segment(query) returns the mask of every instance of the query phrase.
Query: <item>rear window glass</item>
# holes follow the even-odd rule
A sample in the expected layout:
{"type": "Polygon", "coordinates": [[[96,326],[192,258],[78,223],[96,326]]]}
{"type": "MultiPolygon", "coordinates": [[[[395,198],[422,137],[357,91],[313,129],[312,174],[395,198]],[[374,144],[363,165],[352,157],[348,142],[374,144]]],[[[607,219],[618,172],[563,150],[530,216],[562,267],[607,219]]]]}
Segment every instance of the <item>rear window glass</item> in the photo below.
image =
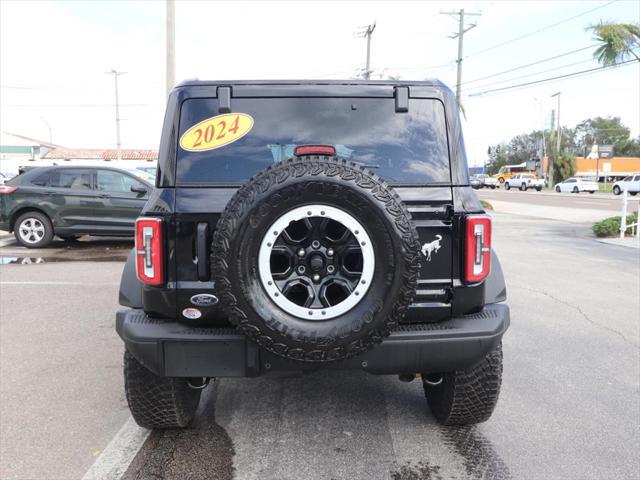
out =
{"type": "MultiPolygon", "coordinates": [[[[367,167],[390,182],[398,184],[425,183],[451,183],[444,106],[436,99],[410,99],[409,113],[395,113],[395,99],[367,98],[278,98],[250,99],[232,98],[233,112],[248,115],[253,119],[253,127],[238,140],[215,149],[206,151],[188,151],[178,146],[176,177],[178,185],[192,185],[218,183],[240,184],[269,165],[292,157],[295,147],[301,145],[333,145],[339,157],[350,160],[367,167]]],[[[190,99],[182,103],[180,122],[180,137],[198,123],[219,115],[217,99],[190,99]]],[[[209,132],[212,137],[220,134],[209,132]]]]}
{"type": "Polygon", "coordinates": [[[66,169],[62,170],[58,170],[53,173],[51,177],[50,184],[51,187],[60,188],[64,188],[82,190],[87,190],[91,189],[91,172],[84,170],[69,170],[66,169]]]}

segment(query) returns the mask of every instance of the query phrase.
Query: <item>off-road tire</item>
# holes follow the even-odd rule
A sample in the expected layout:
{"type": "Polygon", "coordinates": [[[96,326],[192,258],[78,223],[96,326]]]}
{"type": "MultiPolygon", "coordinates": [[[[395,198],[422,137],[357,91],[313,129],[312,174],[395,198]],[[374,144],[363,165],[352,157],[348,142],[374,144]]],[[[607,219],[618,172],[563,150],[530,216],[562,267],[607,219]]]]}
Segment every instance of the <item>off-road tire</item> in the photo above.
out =
{"type": "Polygon", "coordinates": [[[495,408],[500,392],[502,373],[502,350],[500,343],[496,348],[487,355],[481,362],[467,370],[444,373],[442,383],[436,386],[431,386],[423,381],[425,395],[431,411],[439,423],[450,426],[475,424],[486,421],[491,415],[495,408]]]}
{"type": "Polygon", "coordinates": [[[54,229],[51,221],[47,215],[38,211],[29,211],[19,216],[14,223],[14,235],[17,241],[23,246],[27,248],[42,248],[48,246],[54,238],[54,229]],[[42,238],[36,242],[31,243],[24,241],[18,229],[23,222],[24,221],[29,218],[34,219],[40,222],[44,228],[44,234],[42,238]]]}
{"type": "Polygon", "coordinates": [[[185,378],[160,377],[151,372],[135,359],[129,352],[125,350],[124,357],[124,374],[126,398],[133,417],[137,424],[145,428],[154,429],[184,428],[190,423],[194,416],[200,399],[201,391],[189,387],[185,378]]]}
{"type": "Polygon", "coordinates": [[[379,176],[356,164],[328,156],[311,156],[278,163],[258,174],[240,188],[227,205],[218,222],[212,244],[211,267],[221,304],[232,323],[249,338],[264,348],[282,357],[303,362],[331,362],[355,356],[381,342],[405,314],[415,294],[420,263],[420,244],[416,230],[407,209],[397,195],[379,176]],[[373,244],[378,244],[377,258],[385,260],[376,264],[376,271],[368,290],[358,304],[338,317],[320,321],[314,321],[297,318],[278,308],[268,295],[257,277],[257,246],[265,234],[271,219],[299,206],[320,203],[343,209],[358,218],[368,229],[373,244]]]}

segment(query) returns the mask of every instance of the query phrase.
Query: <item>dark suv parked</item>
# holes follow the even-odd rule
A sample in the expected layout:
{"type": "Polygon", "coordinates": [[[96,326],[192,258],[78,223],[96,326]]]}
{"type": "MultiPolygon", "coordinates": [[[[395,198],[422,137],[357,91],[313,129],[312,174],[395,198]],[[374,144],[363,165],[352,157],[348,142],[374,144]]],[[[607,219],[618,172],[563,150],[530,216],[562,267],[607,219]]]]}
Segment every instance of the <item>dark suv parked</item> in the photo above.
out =
{"type": "Polygon", "coordinates": [[[0,230],[13,231],[18,242],[29,249],[47,246],[56,234],[64,240],[72,240],[82,235],[133,236],[135,221],[147,200],[153,186],[143,179],[146,173],[106,167],[74,166],[33,167],[0,187],[0,230]]]}
{"type": "Polygon", "coordinates": [[[190,82],[179,85],[170,95],[162,134],[156,187],[136,224],[136,243],[123,272],[116,328],[125,344],[124,367],[126,395],[133,416],[140,425],[152,428],[185,427],[194,416],[201,390],[213,377],[252,377],[274,372],[300,372],[317,369],[359,369],[375,374],[395,374],[407,382],[420,377],[433,415],[443,424],[465,424],[486,421],[498,400],[502,370],[501,340],[510,322],[501,267],[491,248],[491,222],[469,184],[464,146],[455,97],[441,82],[296,82],[190,82]]]}

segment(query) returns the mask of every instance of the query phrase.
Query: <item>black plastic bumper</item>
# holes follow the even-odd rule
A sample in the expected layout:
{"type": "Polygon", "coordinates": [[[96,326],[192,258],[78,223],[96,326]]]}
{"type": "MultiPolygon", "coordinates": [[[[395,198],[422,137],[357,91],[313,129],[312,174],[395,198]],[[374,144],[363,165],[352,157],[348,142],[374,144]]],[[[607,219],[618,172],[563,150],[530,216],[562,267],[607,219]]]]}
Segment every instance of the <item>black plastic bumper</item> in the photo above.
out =
{"type": "Polygon", "coordinates": [[[381,343],[368,352],[348,360],[326,364],[308,364],[286,360],[263,350],[232,328],[194,328],[175,322],[170,322],[149,318],[141,309],[124,309],[117,312],[116,329],[130,353],[149,369],[159,375],[175,377],[233,377],[256,376],[275,371],[286,371],[293,372],[319,368],[360,369],[377,374],[427,373],[444,372],[467,368],[478,362],[499,343],[510,323],[509,308],[504,304],[489,304],[479,313],[459,317],[433,324],[416,324],[400,326],[381,343]]]}

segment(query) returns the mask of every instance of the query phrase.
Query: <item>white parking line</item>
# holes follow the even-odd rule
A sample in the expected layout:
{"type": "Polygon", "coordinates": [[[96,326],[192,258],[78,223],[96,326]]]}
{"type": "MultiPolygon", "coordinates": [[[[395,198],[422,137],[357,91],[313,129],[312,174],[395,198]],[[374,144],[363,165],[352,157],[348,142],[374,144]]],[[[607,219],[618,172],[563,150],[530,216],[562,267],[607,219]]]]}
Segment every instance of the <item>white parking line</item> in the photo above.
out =
{"type": "Polygon", "coordinates": [[[82,478],[82,480],[117,480],[121,478],[133,460],[148,437],[151,431],[138,426],[131,416],[107,446],[82,478]]]}

